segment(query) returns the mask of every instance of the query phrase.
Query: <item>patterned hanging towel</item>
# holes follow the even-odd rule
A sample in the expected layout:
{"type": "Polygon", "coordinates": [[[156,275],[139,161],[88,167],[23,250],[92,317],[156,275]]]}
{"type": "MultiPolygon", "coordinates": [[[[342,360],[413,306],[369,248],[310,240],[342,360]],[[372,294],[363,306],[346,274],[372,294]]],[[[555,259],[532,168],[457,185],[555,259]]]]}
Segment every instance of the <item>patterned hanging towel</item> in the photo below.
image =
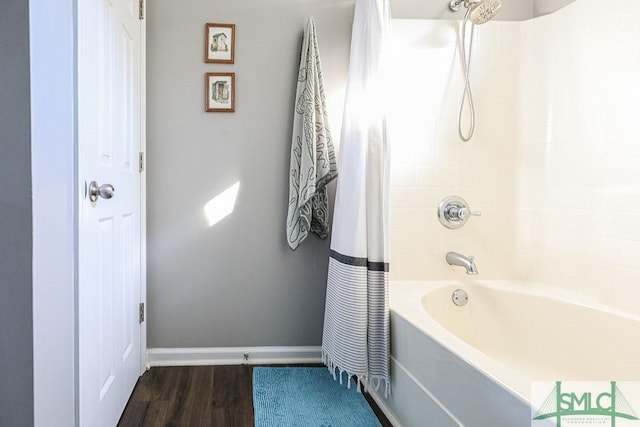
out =
{"type": "Polygon", "coordinates": [[[389,151],[385,112],[389,104],[385,99],[388,84],[382,72],[382,60],[384,41],[390,26],[389,0],[356,0],[351,45],[349,72],[342,129],[339,176],[337,186],[328,274],[322,346],[323,360],[333,374],[346,372],[350,379],[353,375],[368,390],[383,390],[386,396],[390,391],[390,345],[388,300],[389,260],[388,256],[389,192],[389,151]]]}
{"type": "Polygon", "coordinates": [[[322,73],[314,20],[310,17],[304,33],[297,86],[290,163],[289,201],[286,227],[287,241],[292,250],[295,250],[311,231],[324,240],[328,235],[329,229],[327,184],[337,176],[335,153],[328,121],[322,73]]]}

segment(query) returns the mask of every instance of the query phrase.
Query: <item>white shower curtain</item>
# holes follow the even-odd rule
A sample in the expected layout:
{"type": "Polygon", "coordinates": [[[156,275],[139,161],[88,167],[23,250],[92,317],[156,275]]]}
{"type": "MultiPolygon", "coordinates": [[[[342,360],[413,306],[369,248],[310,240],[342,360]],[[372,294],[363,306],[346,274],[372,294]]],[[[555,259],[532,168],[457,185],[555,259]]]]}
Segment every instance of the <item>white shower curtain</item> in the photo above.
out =
{"type": "Polygon", "coordinates": [[[378,390],[382,384],[386,395],[390,390],[389,371],[388,258],[388,198],[389,166],[388,143],[385,114],[387,94],[394,86],[383,77],[382,66],[384,42],[390,30],[389,0],[357,0],[353,25],[348,80],[343,121],[338,179],[332,233],[322,346],[323,361],[334,374],[339,371],[341,381],[343,371],[350,377],[355,375],[365,388],[378,390]]]}

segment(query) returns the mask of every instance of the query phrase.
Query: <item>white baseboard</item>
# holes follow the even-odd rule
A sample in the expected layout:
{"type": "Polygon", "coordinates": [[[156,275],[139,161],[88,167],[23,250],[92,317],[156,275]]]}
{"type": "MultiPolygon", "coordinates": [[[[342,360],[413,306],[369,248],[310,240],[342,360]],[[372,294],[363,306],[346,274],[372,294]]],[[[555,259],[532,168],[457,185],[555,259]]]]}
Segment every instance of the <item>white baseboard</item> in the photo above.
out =
{"type": "Polygon", "coordinates": [[[265,364],[295,364],[322,363],[320,346],[301,346],[299,347],[224,347],[202,348],[151,348],[147,350],[147,366],[191,366],[248,364],[252,365],[265,364]]]}

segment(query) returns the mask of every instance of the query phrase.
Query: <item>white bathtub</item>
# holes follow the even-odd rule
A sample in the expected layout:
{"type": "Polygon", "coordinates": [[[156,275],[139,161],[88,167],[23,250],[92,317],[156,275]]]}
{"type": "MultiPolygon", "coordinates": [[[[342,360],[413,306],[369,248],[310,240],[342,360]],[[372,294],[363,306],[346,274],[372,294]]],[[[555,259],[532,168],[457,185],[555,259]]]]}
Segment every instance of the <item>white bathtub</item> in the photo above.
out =
{"type": "Polygon", "coordinates": [[[392,282],[390,289],[392,348],[392,395],[388,399],[376,398],[395,423],[408,427],[415,426],[523,427],[531,425],[530,394],[532,381],[572,380],[577,381],[640,381],[640,315],[609,309],[578,295],[568,293],[536,283],[488,281],[455,282],[392,282]],[[469,294],[469,302],[461,307],[454,305],[451,297],[454,289],[463,289],[469,294]]]}

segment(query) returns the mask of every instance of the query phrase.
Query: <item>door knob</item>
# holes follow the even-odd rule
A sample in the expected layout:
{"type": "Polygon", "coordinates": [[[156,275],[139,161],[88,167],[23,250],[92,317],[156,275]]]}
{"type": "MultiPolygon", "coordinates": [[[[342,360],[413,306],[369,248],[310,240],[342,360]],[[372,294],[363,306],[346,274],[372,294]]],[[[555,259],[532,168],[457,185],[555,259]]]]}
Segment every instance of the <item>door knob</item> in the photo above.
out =
{"type": "Polygon", "coordinates": [[[115,196],[115,189],[111,184],[107,184],[99,185],[96,181],[92,181],[89,185],[88,189],[88,193],[90,201],[95,203],[98,199],[99,196],[105,199],[109,199],[115,196]]]}

